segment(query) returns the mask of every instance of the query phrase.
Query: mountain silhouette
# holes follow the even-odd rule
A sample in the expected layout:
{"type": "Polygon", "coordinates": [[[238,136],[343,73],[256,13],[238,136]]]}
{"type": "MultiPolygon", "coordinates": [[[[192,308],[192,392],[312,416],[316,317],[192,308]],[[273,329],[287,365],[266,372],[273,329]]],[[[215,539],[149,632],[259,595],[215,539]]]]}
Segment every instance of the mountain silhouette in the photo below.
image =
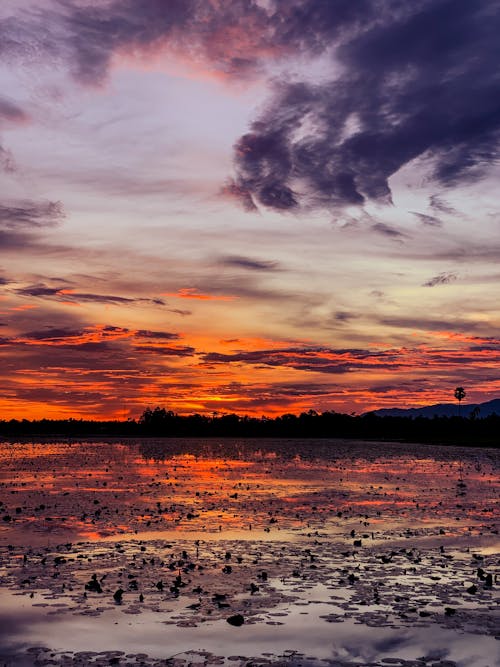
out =
{"type": "MultiPolygon", "coordinates": [[[[410,408],[406,409],[400,408],[389,408],[374,410],[373,413],[379,416],[408,417],[422,417],[431,418],[435,416],[440,417],[453,417],[458,415],[458,407],[457,403],[440,403],[432,405],[416,408],[410,408]]],[[[487,402],[479,403],[461,404],[461,415],[468,418],[475,411],[476,417],[480,419],[495,414],[500,415],[500,397],[487,402]],[[477,412],[476,408],[480,409],[477,412]]]]}

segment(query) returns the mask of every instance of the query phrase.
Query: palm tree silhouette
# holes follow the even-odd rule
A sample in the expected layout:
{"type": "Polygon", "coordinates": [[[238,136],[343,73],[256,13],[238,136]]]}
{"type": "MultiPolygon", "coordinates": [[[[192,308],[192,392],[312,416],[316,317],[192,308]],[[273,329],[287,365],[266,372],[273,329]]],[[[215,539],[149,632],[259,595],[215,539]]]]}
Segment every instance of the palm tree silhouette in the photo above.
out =
{"type": "Polygon", "coordinates": [[[466,393],[463,387],[457,387],[454,392],[454,396],[458,401],[458,415],[460,418],[460,413],[461,401],[465,398],[466,394],[466,393]]]}
{"type": "MultiPolygon", "coordinates": [[[[466,393],[463,387],[455,387],[454,395],[458,402],[458,416],[461,417],[460,413],[461,401],[466,397],[466,393]]],[[[460,457],[459,470],[459,479],[458,486],[460,490],[458,495],[464,495],[465,493],[466,484],[463,480],[463,462],[460,457]]]]}

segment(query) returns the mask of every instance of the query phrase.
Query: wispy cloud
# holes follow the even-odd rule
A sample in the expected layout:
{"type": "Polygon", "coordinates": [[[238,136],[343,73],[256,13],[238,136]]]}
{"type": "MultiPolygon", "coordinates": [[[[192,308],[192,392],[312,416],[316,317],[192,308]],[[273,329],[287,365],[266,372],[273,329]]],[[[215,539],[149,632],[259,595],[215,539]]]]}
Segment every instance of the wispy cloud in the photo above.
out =
{"type": "Polygon", "coordinates": [[[425,225],[433,227],[437,227],[442,225],[442,221],[438,218],[432,215],[419,213],[420,212],[411,212],[416,217],[425,225]]]}
{"type": "Polygon", "coordinates": [[[16,171],[16,164],[12,152],[8,149],[0,145],[0,171],[5,172],[3,173],[11,174],[16,171]]]}
{"type": "Polygon", "coordinates": [[[15,202],[11,204],[0,203],[0,224],[5,228],[37,228],[54,225],[60,222],[65,218],[65,213],[61,202],[38,202],[26,200],[25,201],[15,202]]]}
{"type": "Polygon", "coordinates": [[[131,297],[116,295],[79,292],[64,286],[51,287],[44,284],[37,284],[15,289],[17,295],[41,298],[45,297],[57,299],[58,301],[71,302],[77,304],[87,302],[122,305],[133,304],[149,304],[153,305],[164,306],[165,302],[161,299],[157,298],[131,297]]]}
{"type": "Polygon", "coordinates": [[[358,316],[357,315],[348,311],[338,311],[334,313],[334,318],[336,321],[344,323],[356,318],[358,316]]]}
{"type": "Polygon", "coordinates": [[[136,345],[133,349],[139,352],[146,352],[164,356],[185,357],[189,357],[193,356],[195,352],[195,348],[188,346],[168,346],[164,345],[160,346],[154,346],[136,345]]]}
{"type": "Polygon", "coordinates": [[[443,272],[431,278],[422,284],[423,286],[430,287],[435,287],[435,286],[448,284],[457,280],[458,276],[455,272],[443,272]]]}
{"type": "Polygon", "coordinates": [[[442,213],[452,215],[456,215],[458,214],[457,210],[453,207],[440,196],[436,195],[432,195],[430,198],[430,204],[431,208],[439,213],[442,213]]]}
{"type": "Polygon", "coordinates": [[[476,329],[480,327],[481,323],[472,319],[448,318],[431,318],[423,316],[404,316],[400,317],[384,317],[379,319],[379,323],[389,327],[407,329],[411,329],[419,331],[439,331],[450,330],[460,332],[476,329]]]}
{"type": "Polygon", "coordinates": [[[16,123],[23,123],[29,120],[29,116],[19,105],[5,97],[0,96],[0,122],[4,121],[16,123]]]}
{"type": "Polygon", "coordinates": [[[239,256],[227,256],[220,259],[219,261],[220,265],[236,268],[252,271],[262,272],[271,271],[276,271],[279,267],[277,261],[263,260],[259,260],[247,257],[239,256]]]}
{"type": "Polygon", "coordinates": [[[372,225],[371,229],[377,233],[391,238],[398,239],[403,239],[408,235],[403,232],[385,223],[379,222],[372,225]]]}
{"type": "Polygon", "coordinates": [[[263,350],[244,352],[238,352],[230,354],[214,353],[205,354],[203,358],[206,364],[221,363],[240,363],[280,367],[289,367],[298,370],[332,374],[341,374],[348,373],[364,368],[376,367],[381,368],[390,366],[395,368],[402,363],[391,351],[375,351],[355,349],[305,348],[283,348],[285,349],[263,350]]]}

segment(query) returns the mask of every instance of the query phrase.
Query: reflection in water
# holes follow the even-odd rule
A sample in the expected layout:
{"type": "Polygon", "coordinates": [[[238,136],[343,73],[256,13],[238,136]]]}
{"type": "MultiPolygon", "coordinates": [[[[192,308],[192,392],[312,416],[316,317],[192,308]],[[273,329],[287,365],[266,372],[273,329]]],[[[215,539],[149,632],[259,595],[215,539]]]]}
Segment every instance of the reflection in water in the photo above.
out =
{"type": "Polygon", "coordinates": [[[4,491],[0,540],[59,539],[94,538],[137,532],[218,532],[226,530],[275,532],[279,530],[328,531],[339,536],[356,529],[380,538],[386,530],[437,530],[478,532],[493,521],[497,494],[496,477],[497,456],[494,450],[466,450],[458,448],[328,441],[259,441],[257,450],[254,441],[170,440],[104,443],[3,444],[0,448],[0,488],[4,491]],[[461,467],[465,482],[458,480],[461,467]]]}
{"type": "Polygon", "coordinates": [[[153,658],[164,658],[183,654],[196,645],[213,655],[253,656],[257,647],[260,654],[288,656],[292,664],[305,664],[299,656],[310,656],[314,664],[339,664],[337,660],[356,665],[377,664],[378,659],[387,664],[398,664],[419,659],[418,665],[439,664],[439,660],[449,660],[448,665],[458,665],[462,667],[484,667],[497,664],[500,657],[500,647],[493,637],[477,636],[438,627],[416,627],[404,630],[385,627],[371,627],[349,620],[331,625],[323,622],[321,618],[332,610],[331,604],[316,601],[318,590],[312,589],[307,596],[308,603],[282,605],[270,613],[262,615],[262,622],[243,626],[236,630],[223,621],[208,622],[197,627],[164,624],[164,619],[176,614],[181,605],[175,602],[170,604],[169,613],[145,612],[137,622],[117,608],[110,608],[99,618],[65,615],[59,607],[49,615],[42,609],[23,606],[4,595],[0,600],[0,621],[3,628],[1,639],[4,655],[16,652],[28,638],[32,646],[43,646],[47,637],[54,637],[58,653],[87,651],[106,652],[115,647],[128,654],[138,653],[138,646],[147,648],[148,655],[153,658]]]}
{"type": "Polygon", "coordinates": [[[455,664],[471,667],[493,665],[498,656],[493,609],[497,583],[494,565],[498,547],[498,450],[339,441],[241,440],[166,440],[0,445],[0,618],[3,635],[0,646],[17,655],[12,664],[23,665],[22,649],[46,644],[48,635],[56,651],[117,650],[164,658],[201,646],[214,655],[287,655],[286,662],[328,659],[333,664],[387,664],[427,657],[416,664],[455,664]],[[244,626],[234,629],[225,620],[235,612],[245,617],[244,626]],[[87,586],[94,576],[100,586],[87,586]]]}

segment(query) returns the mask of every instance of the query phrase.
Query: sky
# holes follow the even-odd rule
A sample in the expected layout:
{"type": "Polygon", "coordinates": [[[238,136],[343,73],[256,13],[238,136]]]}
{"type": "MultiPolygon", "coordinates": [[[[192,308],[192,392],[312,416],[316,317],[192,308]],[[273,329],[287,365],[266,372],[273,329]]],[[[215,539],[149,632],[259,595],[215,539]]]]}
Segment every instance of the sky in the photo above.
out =
{"type": "Polygon", "coordinates": [[[405,407],[452,401],[455,386],[464,386],[468,403],[500,397],[500,163],[500,4],[499,0],[37,0],[1,0],[0,11],[0,418],[136,418],[148,407],[159,405],[179,413],[273,415],[311,410],[359,413],[382,407],[405,407]]]}

